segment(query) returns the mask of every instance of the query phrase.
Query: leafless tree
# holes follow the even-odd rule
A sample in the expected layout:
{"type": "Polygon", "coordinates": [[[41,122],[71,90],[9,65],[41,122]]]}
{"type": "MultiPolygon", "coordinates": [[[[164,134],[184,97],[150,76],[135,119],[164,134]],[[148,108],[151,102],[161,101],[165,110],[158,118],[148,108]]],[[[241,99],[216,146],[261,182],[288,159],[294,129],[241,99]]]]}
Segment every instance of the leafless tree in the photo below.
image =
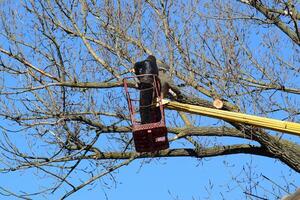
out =
{"type": "MultiPolygon", "coordinates": [[[[0,3],[1,28],[0,43],[1,97],[0,101],[1,131],[1,172],[25,171],[33,168],[57,181],[40,193],[54,192],[64,185],[69,189],[62,198],[65,198],[119,168],[123,167],[140,158],[185,157],[203,158],[239,154],[252,154],[276,159],[288,166],[295,172],[300,173],[300,146],[287,135],[237,123],[214,120],[212,127],[199,124],[200,117],[174,111],[166,111],[170,143],[176,144],[174,148],[154,153],[136,153],[133,144],[126,102],[122,87],[122,78],[129,75],[133,64],[149,55],[155,55],[161,63],[167,64],[174,82],[173,89],[181,93],[171,100],[213,108],[212,101],[219,98],[225,103],[223,109],[298,122],[300,113],[299,88],[300,57],[299,0],[239,0],[235,1],[223,0],[208,1],[140,0],[129,1],[63,0],[43,1],[37,0],[11,1],[5,0],[0,3]],[[222,137],[240,138],[236,144],[226,144],[222,137]],[[80,183],[71,175],[75,172],[82,173],[85,180],[80,183]]],[[[30,198],[30,194],[18,194],[3,189],[2,193],[17,196],[21,198],[30,198]]],[[[129,87],[135,87],[134,83],[129,87]]]]}

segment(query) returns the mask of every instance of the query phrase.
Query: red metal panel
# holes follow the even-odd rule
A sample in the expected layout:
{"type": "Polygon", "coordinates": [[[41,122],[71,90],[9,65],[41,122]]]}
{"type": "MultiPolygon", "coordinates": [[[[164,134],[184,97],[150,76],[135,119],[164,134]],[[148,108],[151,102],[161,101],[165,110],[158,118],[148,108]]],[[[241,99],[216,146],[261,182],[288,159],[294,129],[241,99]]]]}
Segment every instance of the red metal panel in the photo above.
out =
{"type": "Polygon", "coordinates": [[[153,152],[169,148],[169,145],[167,135],[167,129],[164,125],[164,127],[156,127],[149,129],[144,129],[136,131],[133,131],[134,142],[135,144],[135,148],[137,152],[153,152]]]}

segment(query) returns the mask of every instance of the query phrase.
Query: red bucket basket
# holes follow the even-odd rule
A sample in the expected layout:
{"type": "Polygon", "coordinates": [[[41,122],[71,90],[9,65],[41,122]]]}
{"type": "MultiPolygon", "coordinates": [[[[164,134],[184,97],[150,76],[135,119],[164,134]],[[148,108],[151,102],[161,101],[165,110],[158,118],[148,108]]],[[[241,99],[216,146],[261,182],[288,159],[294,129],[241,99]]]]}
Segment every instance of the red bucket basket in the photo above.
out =
{"type": "Polygon", "coordinates": [[[169,148],[169,144],[167,136],[167,128],[166,128],[164,111],[162,103],[162,98],[160,92],[160,84],[159,80],[157,76],[152,74],[146,74],[142,75],[129,77],[124,78],[123,81],[131,119],[132,125],[132,129],[135,147],[137,152],[153,152],[169,148]],[[150,123],[141,123],[141,109],[140,100],[138,97],[142,91],[142,90],[132,87],[128,87],[128,82],[132,81],[141,76],[152,76],[154,81],[151,88],[147,88],[147,90],[151,89],[156,100],[150,105],[145,109],[149,109],[150,123]],[[155,112],[152,111],[155,110],[155,112]]]}

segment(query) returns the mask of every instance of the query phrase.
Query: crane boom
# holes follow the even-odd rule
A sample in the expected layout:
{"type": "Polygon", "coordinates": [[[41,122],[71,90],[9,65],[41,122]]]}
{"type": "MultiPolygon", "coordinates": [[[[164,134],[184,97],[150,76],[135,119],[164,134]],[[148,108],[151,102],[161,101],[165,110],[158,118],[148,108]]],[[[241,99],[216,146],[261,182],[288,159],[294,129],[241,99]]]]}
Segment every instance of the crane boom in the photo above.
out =
{"type": "Polygon", "coordinates": [[[272,130],[284,132],[295,135],[300,136],[300,124],[292,122],[282,121],[274,119],[241,113],[222,110],[193,105],[176,102],[163,99],[162,102],[167,108],[196,114],[198,114],[210,117],[227,120],[229,121],[243,123],[255,126],[272,130]]]}

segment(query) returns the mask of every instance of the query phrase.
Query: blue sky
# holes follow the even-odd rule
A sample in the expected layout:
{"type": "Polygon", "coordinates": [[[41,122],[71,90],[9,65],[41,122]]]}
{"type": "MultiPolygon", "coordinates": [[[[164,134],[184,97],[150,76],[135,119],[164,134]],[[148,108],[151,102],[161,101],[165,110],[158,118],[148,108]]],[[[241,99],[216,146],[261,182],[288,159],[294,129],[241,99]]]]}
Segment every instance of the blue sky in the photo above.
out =
{"type": "MultiPolygon", "coordinates": [[[[87,187],[72,195],[69,199],[106,199],[106,195],[109,200],[126,199],[192,199],[222,199],[220,193],[222,191],[225,199],[242,199],[243,195],[241,192],[257,181],[260,181],[260,187],[264,187],[258,193],[266,193],[269,198],[275,197],[269,192],[265,192],[264,189],[271,191],[273,185],[276,191],[278,188],[272,182],[261,179],[260,172],[264,175],[281,186],[293,181],[295,185],[300,185],[300,176],[278,160],[263,157],[240,154],[242,155],[224,156],[213,158],[206,158],[202,160],[194,158],[181,158],[141,159],[137,160],[114,173],[114,178],[107,176],[92,186],[87,187]],[[253,182],[242,183],[238,184],[234,179],[236,175],[240,181],[246,178],[243,169],[248,170],[247,167],[252,167],[253,182]],[[214,186],[209,190],[210,184],[214,186]],[[231,189],[226,190],[227,186],[231,189]]],[[[31,170],[0,175],[0,187],[5,187],[16,192],[26,191],[33,192],[37,189],[43,189],[38,185],[47,185],[53,183],[52,180],[45,177],[36,168],[31,170]],[[36,175],[40,176],[37,179],[36,175]]],[[[26,138],[22,137],[22,133],[16,133],[10,136],[16,145],[21,146],[26,142],[26,138]]],[[[49,199],[57,199],[62,196],[64,189],[69,191],[70,187],[65,186],[55,194],[49,196],[49,199]]],[[[235,140],[231,138],[222,138],[221,141],[228,144],[242,142],[240,139],[235,140]]],[[[81,175],[74,173],[72,175],[73,180],[80,179],[81,175]]],[[[5,198],[2,195],[0,199],[14,199],[11,197],[5,198]]],[[[297,140],[297,137],[287,136],[293,140],[297,140]]],[[[278,190],[283,194],[285,194],[283,190],[278,190]]],[[[291,190],[295,189],[291,186],[291,190]]],[[[40,197],[36,198],[32,199],[40,199],[40,197]]],[[[1,121],[2,126],[4,121],[1,121]]]]}
{"type": "MultiPolygon", "coordinates": [[[[69,197],[69,199],[105,199],[106,197],[111,200],[126,199],[142,199],[146,200],[159,199],[222,199],[220,192],[222,191],[225,199],[243,199],[244,195],[240,193],[249,185],[243,183],[239,184],[234,181],[235,175],[240,180],[246,177],[242,168],[248,165],[253,167],[253,184],[261,179],[254,178],[260,175],[255,174],[255,170],[282,186],[286,184],[283,176],[289,181],[295,181],[294,184],[299,185],[300,176],[296,173],[291,172],[288,167],[275,160],[262,157],[246,155],[236,155],[200,160],[193,158],[183,158],[155,159],[148,163],[149,159],[143,160],[136,160],[128,166],[122,168],[115,173],[114,172],[115,180],[108,176],[106,177],[95,185],[85,188],[69,197]],[[230,166],[226,166],[228,161],[230,166]]],[[[13,175],[5,174],[1,174],[0,186],[4,186],[15,191],[30,190],[34,188],[39,184],[47,185],[48,180],[43,178],[37,179],[28,172],[38,173],[35,169],[13,175]]],[[[273,184],[268,181],[264,181],[265,183],[261,184],[261,192],[270,191],[266,193],[270,199],[276,199],[271,193],[273,184]]],[[[59,199],[61,191],[53,195],[49,195],[49,199],[59,199]]],[[[1,199],[15,199],[11,197],[4,198],[2,195],[1,199]]],[[[72,175],[76,179],[76,173],[72,175]]],[[[279,189],[275,185],[275,190],[279,189]]]]}

